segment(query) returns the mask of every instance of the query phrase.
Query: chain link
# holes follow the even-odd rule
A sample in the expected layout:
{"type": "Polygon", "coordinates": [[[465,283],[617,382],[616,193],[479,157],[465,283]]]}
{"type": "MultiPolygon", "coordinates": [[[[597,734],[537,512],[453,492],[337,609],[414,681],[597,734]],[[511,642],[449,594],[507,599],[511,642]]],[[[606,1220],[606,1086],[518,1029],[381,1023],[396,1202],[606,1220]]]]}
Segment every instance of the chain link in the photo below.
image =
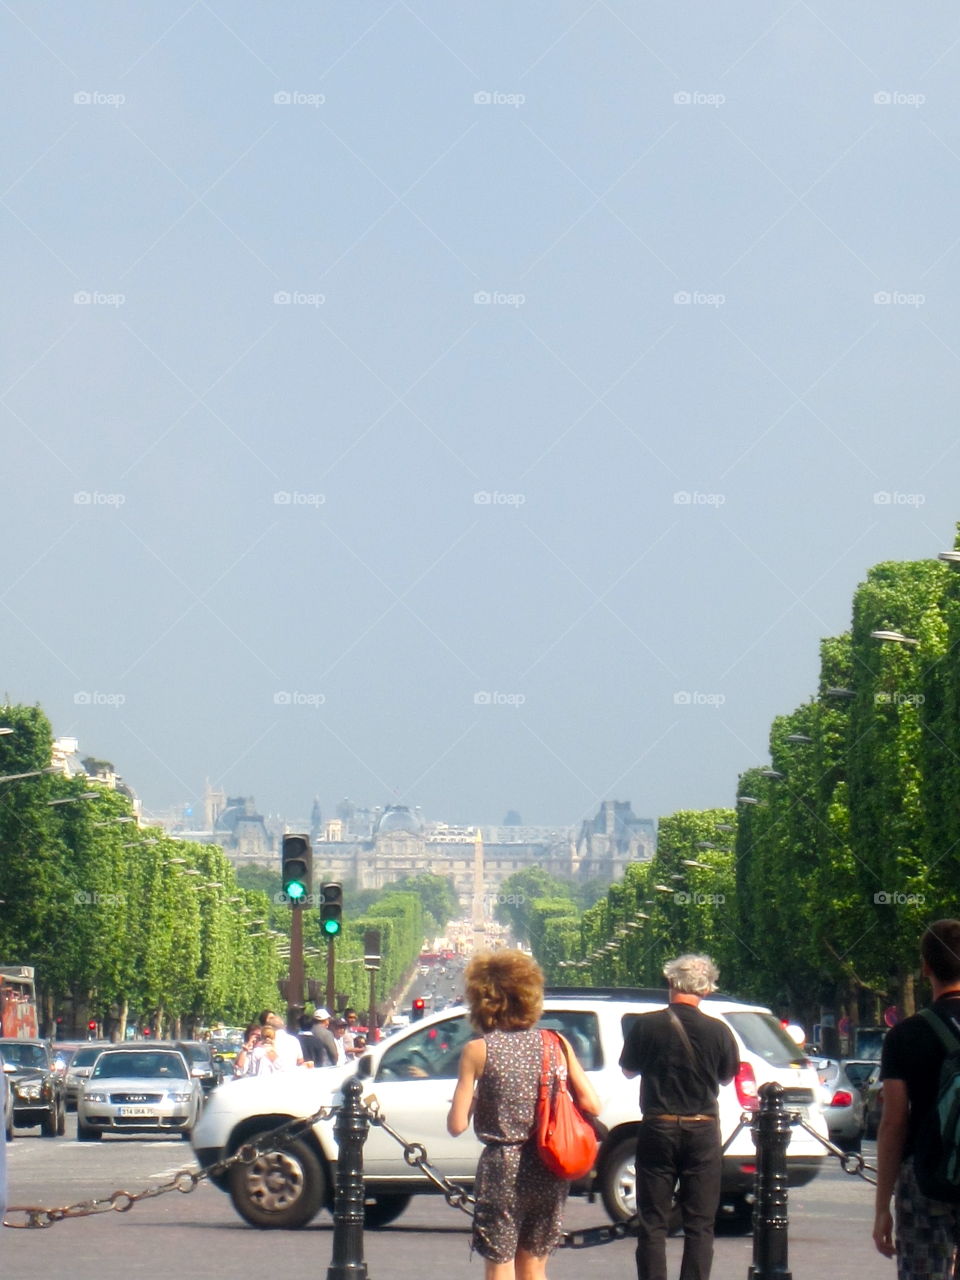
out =
{"type": "Polygon", "coordinates": [[[876,1185],[876,1179],[868,1175],[877,1172],[876,1166],[868,1163],[859,1152],[844,1151],[819,1133],[801,1116],[791,1114],[791,1124],[797,1125],[814,1137],[827,1149],[828,1153],[838,1158],[840,1166],[844,1172],[852,1176],[859,1176],[866,1182],[872,1185],[876,1185]]]}
{"type": "Polygon", "coordinates": [[[127,1212],[137,1203],[176,1191],[188,1195],[203,1181],[226,1172],[237,1164],[251,1164],[264,1155],[284,1148],[308,1131],[316,1122],[332,1119],[340,1107],[321,1107],[309,1117],[297,1118],[259,1136],[256,1142],[243,1144],[233,1155],[217,1162],[202,1170],[181,1169],[166,1182],[137,1191],[116,1190],[108,1197],[83,1201],[70,1205],[49,1209],[37,1206],[9,1206],[2,1225],[14,1229],[44,1229],[64,1220],[111,1212],[127,1212]],[[10,1221],[9,1215],[23,1215],[24,1221],[10,1221]]]}

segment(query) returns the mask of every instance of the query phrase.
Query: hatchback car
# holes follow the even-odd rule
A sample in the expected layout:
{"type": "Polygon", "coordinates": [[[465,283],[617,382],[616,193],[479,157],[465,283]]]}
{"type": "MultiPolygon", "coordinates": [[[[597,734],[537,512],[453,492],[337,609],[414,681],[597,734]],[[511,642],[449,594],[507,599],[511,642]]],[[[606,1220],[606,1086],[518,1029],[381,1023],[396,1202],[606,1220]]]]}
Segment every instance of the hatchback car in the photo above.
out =
{"type": "Polygon", "coordinates": [[[821,1103],[831,1141],[845,1151],[860,1151],[866,1125],[866,1109],[863,1093],[853,1077],[847,1070],[844,1062],[826,1058],[813,1059],[821,1089],[821,1103]]]}
{"type": "Polygon", "coordinates": [[[0,1038],[0,1052],[3,1056],[13,1104],[13,1123],[18,1127],[40,1126],[42,1135],[48,1137],[62,1136],[65,1131],[65,1090],[62,1076],[56,1072],[47,1042],[42,1040],[0,1038]]]}
{"type": "Polygon", "coordinates": [[[78,1141],[100,1140],[104,1132],[123,1133],[148,1131],[177,1133],[187,1141],[202,1107],[202,1091],[199,1082],[191,1076],[189,1066],[182,1052],[150,1044],[107,1047],[101,1051],[80,1091],[77,1105],[78,1141]]]}
{"type": "MultiPolygon", "coordinates": [[[[387,1121],[407,1140],[423,1143],[434,1166],[466,1188],[472,1186],[481,1146],[471,1132],[452,1139],[445,1127],[462,1048],[475,1033],[462,1006],[431,1014],[376,1045],[354,1064],[239,1079],[211,1097],[193,1135],[193,1146],[203,1168],[235,1152],[240,1145],[288,1120],[340,1101],[343,1082],[354,1073],[363,1080],[365,1096],[374,1095],[387,1121]]],[[[574,1193],[598,1192],[614,1221],[631,1217],[635,1210],[635,1145],[640,1112],[638,1080],[626,1080],[618,1064],[625,1034],[638,1015],[666,1005],[664,991],[573,988],[548,990],[540,1026],[561,1031],[570,1042],[604,1105],[599,1118],[608,1130],[592,1174],[573,1187],[574,1193]]],[[[230,1194],[235,1208],[248,1222],[261,1227],[299,1227],[309,1221],[320,1208],[331,1203],[337,1154],[332,1121],[320,1121],[303,1137],[248,1164],[233,1166],[228,1175],[212,1175],[213,1183],[230,1194]]],[[[768,1009],[712,996],[699,1006],[706,1013],[724,1020],[734,1033],[742,1061],[735,1081],[720,1090],[721,1131],[725,1140],[733,1133],[743,1112],[756,1108],[758,1085],[775,1080],[783,1086],[785,1104],[826,1137],[827,1130],[818,1101],[818,1078],[768,1009]]],[[[435,1191],[422,1173],[405,1162],[402,1147],[379,1126],[372,1126],[364,1147],[365,1210],[367,1226],[385,1225],[404,1211],[411,1195],[435,1191]]],[[[738,1133],[724,1155],[721,1218],[744,1229],[749,1227],[756,1157],[749,1126],[738,1133]]],[[[822,1145],[803,1129],[793,1128],[787,1154],[789,1184],[799,1186],[814,1177],[827,1155],[822,1145]]]]}
{"type": "Polygon", "coordinates": [[[216,1087],[222,1084],[224,1076],[222,1061],[215,1057],[213,1048],[210,1042],[196,1041],[176,1041],[175,1046],[186,1058],[190,1067],[192,1077],[199,1081],[205,1096],[209,1095],[216,1087]]]}
{"type": "Polygon", "coordinates": [[[109,1041],[97,1041],[95,1042],[85,1042],[77,1048],[67,1066],[65,1074],[66,1106],[68,1110],[75,1110],[79,1093],[83,1083],[89,1076],[97,1057],[106,1048],[111,1047],[109,1041]]]}

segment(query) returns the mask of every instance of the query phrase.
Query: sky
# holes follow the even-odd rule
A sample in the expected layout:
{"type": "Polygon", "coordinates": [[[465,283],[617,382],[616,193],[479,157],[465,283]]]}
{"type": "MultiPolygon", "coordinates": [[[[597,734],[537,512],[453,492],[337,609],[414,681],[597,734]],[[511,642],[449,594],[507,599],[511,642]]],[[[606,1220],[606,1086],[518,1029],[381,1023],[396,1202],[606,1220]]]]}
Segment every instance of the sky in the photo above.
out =
{"type": "Polygon", "coordinates": [[[3,57],[1,428],[3,433],[0,644],[6,696],[45,708],[57,734],[77,736],[82,753],[112,760],[151,812],[196,806],[206,780],[296,824],[313,803],[418,804],[429,819],[496,824],[512,808],[528,823],[575,824],[615,797],[645,816],[733,803],[738,772],[765,761],[770,722],[816,692],[819,638],[847,629],[853,592],[873,563],[929,557],[952,545],[958,510],[960,15],[951,3],[709,2],[366,0],[353,4],[153,1],[72,5],[11,0],[0,9],[3,57]]]}

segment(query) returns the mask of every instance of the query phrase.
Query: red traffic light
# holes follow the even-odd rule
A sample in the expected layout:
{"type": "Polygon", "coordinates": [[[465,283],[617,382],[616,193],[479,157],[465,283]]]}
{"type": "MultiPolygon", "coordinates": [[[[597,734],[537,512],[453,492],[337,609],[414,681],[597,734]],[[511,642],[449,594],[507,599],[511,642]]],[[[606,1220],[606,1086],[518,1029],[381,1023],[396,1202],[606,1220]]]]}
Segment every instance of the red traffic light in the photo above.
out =
{"type": "Polygon", "coordinates": [[[90,1031],[95,1031],[97,1027],[96,1019],[91,1019],[88,1021],[87,1028],[90,1031]]]}
{"type": "Polygon", "coordinates": [[[423,998],[418,997],[413,1000],[412,1005],[412,1020],[419,1020],[424,1016],[425,1006],[425,1002],[423,998]]]}

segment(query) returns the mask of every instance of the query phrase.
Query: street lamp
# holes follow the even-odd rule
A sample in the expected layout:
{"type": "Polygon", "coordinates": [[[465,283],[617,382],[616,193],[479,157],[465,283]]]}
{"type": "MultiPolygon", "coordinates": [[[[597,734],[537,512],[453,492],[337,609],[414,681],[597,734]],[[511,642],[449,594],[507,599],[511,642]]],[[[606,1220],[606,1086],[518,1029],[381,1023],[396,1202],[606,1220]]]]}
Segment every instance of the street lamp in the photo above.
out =
{"type": "Polygon", "coordinates": [[[94,823],[93,827],[106,827],[111,825],[127,823],[135,821],[134,816],[119,816],[114,818],[94,823]]]}
{"type": "Polygon", "coordinates": [[[51,807],[73,803],[98,797],[99,793],[95,791],[78,793],[77,795],[55,800],[47,801],[47,805],[51,807]]]}
{"type": "Polygon", "coordinates": [[[783,780],[786,775],[781,772],[772,768],[767,768],[759,771],[760,776],[774,780],[783,780]]]}
{"type": "Polygon", "coordinates": [[[960,551],[956,550],[952,550],[938,553],[938,559],[945,562],[955,564],[960,563],[960,551]]]}
{"type": "Polygon", "coordinates": [[[51,766],[38,770],[36,770],[0,777],[0,782],[4,782],[36,777],[60,772],[59,766],[51,766]]]}
{"type": "Polygon", "coordinates": [[[824,690],[824,696],[841,699],[851,699],[856,697],[855,691],[851,689],[840,687],[829,687],[824,690]]]}
{"type": "Polygon", "coordinates": [[[759,798],[743,795],[737,797],[737,804],[756,805],[761,805],[762,801],[759,798]]]}
{"type": "Polygon", "coordinates": [[[874,630],[870,632],[870,637],[876,639],[887,642],[901,643],[910,646],[917,646],[920,642],[918,639],[909,637],[901,632],[893,630],[874,630]]]}
{"type": "Polygon", "coordinates": [[[11,727],[0,727],[0,736],[11,734],[16,731],[11,727]]]}
{"type": "Polygon", "coordinates": [[[813,742],[813,739],[809,735],[801,733],[787,735],[785,741],[794,744],[809,744],[813,742]]]}
{"type": "Polygon", "coordinates": [[[715,868],[707,864],[691,859],[681,859],[682,865],[694,868],[708,870],[715,870],[715,868]]]}

